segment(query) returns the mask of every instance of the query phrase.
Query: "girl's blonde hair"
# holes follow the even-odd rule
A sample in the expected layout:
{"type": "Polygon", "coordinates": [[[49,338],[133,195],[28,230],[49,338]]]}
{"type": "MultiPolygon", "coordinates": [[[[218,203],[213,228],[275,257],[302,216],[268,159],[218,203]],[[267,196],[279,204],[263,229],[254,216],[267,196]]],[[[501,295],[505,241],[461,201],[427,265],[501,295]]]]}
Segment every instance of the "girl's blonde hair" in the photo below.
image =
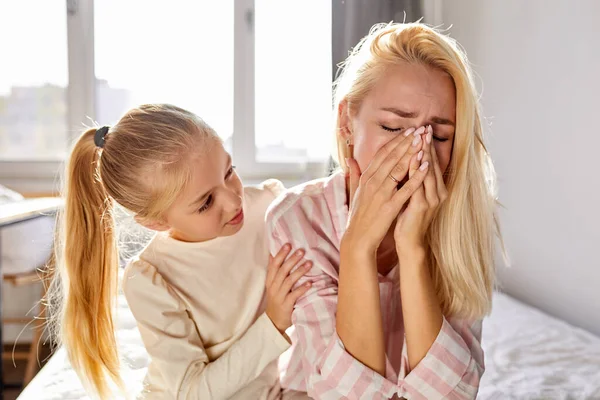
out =
{"type": "Polygon", "coordinates": [[[466,55],[454,40],[421,23],[392,23],[375,25],[369,34],[358,43],[342,66],[341,74],[334,84],[334,113],[338,160],[343,170],[348,169],[344,159],[350,156],[348,146],[342,137],[338,111],[341,102],[345,100],[351,113],[357,111],[362,101],[387,67],[400,63],[408,63],[428,66],[445,72],[452,78],[456,91],[456,127],[451,161],[446,174],[446,183],[449,194],[431,225],[428,234],[428,239],[432,252],[431,267],[435,288],[445,315],[454,315],[466,318],[480,318],[490,311],[495,272],[494,263],[495,233],[500,238],[495,212],[495,174],[483,141],[481,120],[477,94],[472,73],[466,55]]]}
{"type": "Polygon", "coordinates": [[[209,138],[219,140],[213,130],[196,115],[172,105],[152,104],[138,107],[127,112],[105,137],[103,148],[96,147],[94,137],[97,130],[93,128],[84,132],[75,143],[66,170],[64,191],[65,205],[62,213],[57,248],[57,274],[50,296],[50,301],[56,308],[52,314],[56,337],[65,347],[72,365],[86,387],[101,398],[109,398],[111,380],[123,391],[113,318],[113,310],[117,293],[119,260],[115,227],[114,204],[118,204],[135,214],[139,222],[160,220],[188,181],[190,172],[187,166],[189,158],[209,138]]]}

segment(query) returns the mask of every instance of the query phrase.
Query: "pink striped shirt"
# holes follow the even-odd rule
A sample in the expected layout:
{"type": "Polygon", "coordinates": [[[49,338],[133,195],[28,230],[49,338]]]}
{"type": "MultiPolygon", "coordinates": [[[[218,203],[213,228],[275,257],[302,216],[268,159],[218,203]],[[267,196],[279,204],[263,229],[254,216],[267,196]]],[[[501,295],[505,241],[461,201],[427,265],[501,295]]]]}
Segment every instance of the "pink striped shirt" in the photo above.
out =
{"type": "Polygon", "coordinates": [[[413,370],[409,371],[399,289],[398,266],[386,276],[378,276],[386,347],[386,376],[380,375],[355,359],[346,351],[336,332],[336,315],[340,256],[339,251],[341,239],[347,224],[346,184],[343,173],[337,173],[330,177],[310,182],[291,189],[274,201],[267,214],[267,226],[271,253],[275,254],[284,243],[292,243],[294,248],[305,248],[306,258],[313,261],[314,267],[297,283],[312,282],[312,287],[297,303],[292,317],[294,329],[291,335],[293,345],[280,360],[282,386],[287,389],[306,392],[315,399],[387,399],[401,397],[408,399],[471,399],[476,397],[481,376],[484,370],[484,358],[480,343],[481,333],[481,321],[468,321],[444,317],[442,328],[428,353],[413,370]]]}

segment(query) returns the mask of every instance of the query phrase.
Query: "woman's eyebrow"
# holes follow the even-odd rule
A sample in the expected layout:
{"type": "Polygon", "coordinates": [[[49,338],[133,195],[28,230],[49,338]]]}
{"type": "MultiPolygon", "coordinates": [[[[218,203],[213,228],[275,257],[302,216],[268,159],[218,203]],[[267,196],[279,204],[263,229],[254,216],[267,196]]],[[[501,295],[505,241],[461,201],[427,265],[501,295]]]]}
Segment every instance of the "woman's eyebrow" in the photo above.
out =
{"type": "MultiPolygon", "coordinates": [[[[403,118],[414,118],[418,117],[418,112],[411,112],[392,107],[385,107],[380,109],[382,110],[393,113],[403,118]]],[[[455,126],[455,123],[449,119],[435,116],[431,118],[431,122],[442,125],[446,125],[455,126]]]]}
{"type": "Polygon", "coordinates": [[[446,118],[436,117],[434,117],[430,120],[434,123],[442,125],[449,125],[454,127],[455,125],[456,124],[452,121],[446,118]]]}
{"type": "Polygon", "coordinates": [[[398,115],[399,116],[405,118],[415,118],[419,115],[418,114],[417,112],[412,112],[401,110],[397,108],[391,107],[383,107],[385,108],[381,108],[381,110],[391,112],[398,115]]]}

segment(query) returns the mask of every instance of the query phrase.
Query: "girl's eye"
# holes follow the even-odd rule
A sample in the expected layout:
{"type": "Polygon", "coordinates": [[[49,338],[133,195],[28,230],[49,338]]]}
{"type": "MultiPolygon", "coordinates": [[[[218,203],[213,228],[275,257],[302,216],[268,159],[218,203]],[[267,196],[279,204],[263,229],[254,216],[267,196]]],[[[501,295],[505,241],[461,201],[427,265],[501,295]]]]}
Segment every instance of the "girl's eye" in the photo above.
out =
{"type": "Polygon", "coordinates": [[[235,166],[231,166],[227,172],[225,176],[225,179],[227,179],[231,177],[233,173],[235,168],[236,168],[235,166]]]}
{"type": "Polygon", "coordinates": [[[444,142],[448,141],[448,138],[442,138],[435,136],[433,136],[433,139],[439,142],[444,142]]]}
{"type": "Polygon", "coordinates": [[[391,128],[383,125],[379,125],[385,130],[391,132],[399,132],[405,128],[399,127],[401,128],[391,128]]]}
{"type": "Polygon", "coordinates": [[[214,198],[210,194],[206,201],[198,210],[199,213],[201,213],[205,211],[209,208],[212,203],[212,199],[214,198]]]}

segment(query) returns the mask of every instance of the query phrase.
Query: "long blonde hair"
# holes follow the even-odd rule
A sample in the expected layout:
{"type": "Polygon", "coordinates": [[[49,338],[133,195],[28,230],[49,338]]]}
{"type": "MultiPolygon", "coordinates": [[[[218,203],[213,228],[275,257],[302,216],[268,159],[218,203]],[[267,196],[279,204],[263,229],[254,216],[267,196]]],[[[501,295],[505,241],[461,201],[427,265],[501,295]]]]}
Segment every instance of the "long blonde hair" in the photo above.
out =
{"type": "Polygon", "coordinates": [[[495,235],[500,236],[495,213],[495,174],[483,141],[481,120],[477,94],[472,73],[466,55],[454,40],[423,24],[417,23],[392,23],[375,25],[369,34],[360,41],[343,64],[341,73],[334,85],[334,112],[338,162],[343,169],[348,169],[344,159],[349,156],[347,144],[340,134],[340,123],[337,112],[340,102],[346,101],[351,112],[358,109],[362,101],[386,68],[397,63],[410,63],[428,66],[445,72],[453,79],[456,91],[456,128],[452,155],[446,179],[449,196],[441,207],[428,232],[428,241],[432,251],[430,261],[435,288],[444,314],[448,316],[456,315],[466,318],[479,318],[490,312],[495,273],[494,262],[495,235]]]}
{"type": "Polygon", "coordinates": [[[104,148],[97,147],[94,140],[96,129],[89,129],[80,136],[73,147],[66,171],[64,191],[65,205],[62,214],[57,249],[57,273],[48,301],[55,306],[52,316],[53,329],[57,338],[66,348],[71,364],[88,390],[104,399],[109,397],[111,381],[124,391],[114,330],[113,309],[117,293],[119,259],[115,227],[114,208],[115,202],[135,214],[139,221],[150,221],[161,218],[164,212],[173,202],[189,178],[188,160],[194,150],[202,147],[202,141],[208,138],[218,139],[214,131],[197,116],[185,110],[167,104],[141,105],[127,112],[105,137],[104,148]]]}

